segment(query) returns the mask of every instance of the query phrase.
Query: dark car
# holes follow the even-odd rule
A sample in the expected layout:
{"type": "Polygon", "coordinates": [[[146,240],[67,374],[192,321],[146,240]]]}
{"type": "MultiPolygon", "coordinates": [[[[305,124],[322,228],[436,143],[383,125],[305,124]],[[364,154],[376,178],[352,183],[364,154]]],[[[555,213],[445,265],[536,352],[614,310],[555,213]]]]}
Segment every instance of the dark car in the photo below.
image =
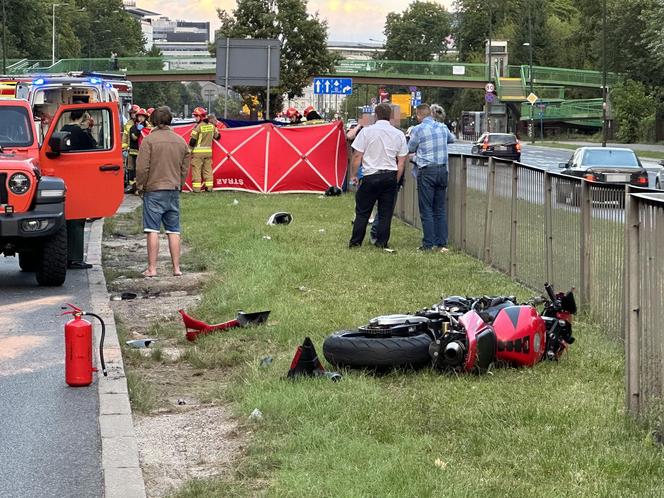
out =
{"type": "MultiPolygon", "coordinates": [[[[641,187],[648,187],[648,174],[633,150],[627,148],[607,147],[581,147],[576,150],[568,162],[559,164],[562,174],[582,178],[591,182],[622,185],[628,184],[641,187]]],[[[556,198],[558,202],[569,202],[575,205],[579,204],[581,183],[559,181],[556,192],[556,198]]],[[[622,192],[618,192],[617,202],[622,204],[623,198],[622,192]]]]}
{"type": "Polygon", "coordinates": [[[507,159],[515,161],[520,161],[521,155],[521,145],[516,135],[509,133],[484,133],[479,138],[472,146],[471,153],[474,155],[507,159]]]}

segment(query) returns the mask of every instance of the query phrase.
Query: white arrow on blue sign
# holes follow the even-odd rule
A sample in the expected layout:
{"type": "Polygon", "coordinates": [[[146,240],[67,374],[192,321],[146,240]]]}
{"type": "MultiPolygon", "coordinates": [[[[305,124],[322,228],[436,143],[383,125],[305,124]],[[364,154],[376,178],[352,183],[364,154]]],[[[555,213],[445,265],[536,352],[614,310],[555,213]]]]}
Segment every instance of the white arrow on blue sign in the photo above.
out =
{"type": "Polygon", "coordinates": [[[314,94],[344,95],[352,95],[352,78],[320,78],[314,78],[314,94]]]}

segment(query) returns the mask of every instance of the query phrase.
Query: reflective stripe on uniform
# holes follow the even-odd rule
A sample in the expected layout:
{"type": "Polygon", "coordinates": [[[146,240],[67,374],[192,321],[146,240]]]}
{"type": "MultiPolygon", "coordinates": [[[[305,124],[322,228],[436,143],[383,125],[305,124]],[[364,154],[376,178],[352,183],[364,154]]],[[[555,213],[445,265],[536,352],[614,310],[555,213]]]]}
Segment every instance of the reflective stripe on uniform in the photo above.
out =
{"type": "Polygon", "coordinates": [[[213,182],[211,181],[205,181],[204,184],[205,187],[211,187],[213,186],[213,182]]]}
{"type": "Polygon", "coordinates": [[[212,148],[210,147],[197,147],[192,150],[192,153],[197,154],[203,154],[203,153],[207,154],[211,154],[212,152],[212,148]]]}

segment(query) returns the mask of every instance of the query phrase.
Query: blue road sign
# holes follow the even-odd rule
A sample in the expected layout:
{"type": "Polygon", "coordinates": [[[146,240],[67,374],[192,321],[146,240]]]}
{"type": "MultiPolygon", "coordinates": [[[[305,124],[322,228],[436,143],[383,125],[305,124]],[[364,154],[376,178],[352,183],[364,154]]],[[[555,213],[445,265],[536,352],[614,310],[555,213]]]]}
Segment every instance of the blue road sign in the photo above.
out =
{"type": "Polygon", "coordinates": [[[415,107],[421,104],[422,100],[421,91],[411,91],[411,104],[414,108],[415,107]]]}
{"type": "Polygon", "coordinates": [[[314,85],[314,94],[341,95],[352,95],[352,78],[314,78],[313,87],[314,85]]]}

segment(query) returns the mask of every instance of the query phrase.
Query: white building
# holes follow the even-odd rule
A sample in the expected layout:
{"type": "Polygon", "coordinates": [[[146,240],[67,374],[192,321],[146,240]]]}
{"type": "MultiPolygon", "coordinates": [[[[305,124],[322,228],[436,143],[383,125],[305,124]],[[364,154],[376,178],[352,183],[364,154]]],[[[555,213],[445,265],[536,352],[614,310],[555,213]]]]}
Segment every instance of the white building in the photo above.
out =
{"type": "Polygon", "coordinates": [[[186,59],[178,63],[179,68],[193,66],[198,69],[215,68],[215,60],[211,57],[208,44],[210,39],[210,22],[194,22],[171,19],[158,13],[150,11],[137,7],[135,0],[123,0],[125,11],[140,21],[143,35],[145,39],[145,45],[148,50],[155,45],[165,57],[172,57],[184,58],[186,59]],[[192,59],[188,62],[186,58],[192,59]]]}

